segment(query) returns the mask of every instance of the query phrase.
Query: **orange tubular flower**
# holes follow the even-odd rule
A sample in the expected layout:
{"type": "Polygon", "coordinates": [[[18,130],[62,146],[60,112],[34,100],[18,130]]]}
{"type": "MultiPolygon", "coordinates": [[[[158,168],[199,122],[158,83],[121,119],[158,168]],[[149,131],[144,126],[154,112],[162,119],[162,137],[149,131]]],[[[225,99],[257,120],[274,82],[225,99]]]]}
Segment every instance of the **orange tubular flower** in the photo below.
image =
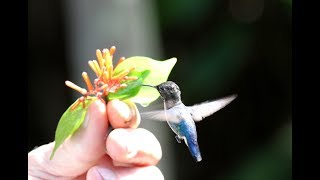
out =
{"type": "Polygon", "coordinates": [[[124,81],[131,80],[135,80],[138,78],[134,76],[127,76],[133,70],[133,68],[122,71],[114,75],[114,69],[121,63],[126,59],[122,56],[118,61],[117,65],[113,68],[113,56],[116,50],[116,46],[113,46],[109,49],[103,49],[102,52],[97,48],[96,53],[97,60],[88,61],[89,66],[93,70],[97,77],[92,83],[87,73],[83,71],[82,75],[87,87],[87,89],[82,88],[73,83],[69,81],[65,81],[65,84],[69,87],[77,91],[83,95],[83,96],[77,99],[77,100],[71,108],[73,111],[81,102],[85,108],[85,100],[91,98],[90,94],[91,95],[95,96],[104,102],[104,98],[111,92],[114,93],[118,91],[119,89],[127,87],[127,84],[124,83],[124,81]]]}

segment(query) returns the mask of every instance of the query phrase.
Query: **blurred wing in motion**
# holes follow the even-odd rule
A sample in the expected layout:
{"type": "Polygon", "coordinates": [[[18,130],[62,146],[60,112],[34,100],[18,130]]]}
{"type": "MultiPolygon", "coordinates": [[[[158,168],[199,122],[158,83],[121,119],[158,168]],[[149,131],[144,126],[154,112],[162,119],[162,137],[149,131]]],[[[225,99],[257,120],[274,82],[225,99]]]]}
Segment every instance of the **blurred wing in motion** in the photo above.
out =
{"type": "Polygon", "coordinates": [[[175,123],[179,122],[179,121],[175,115],[170,113],[170,110],[164,111],[166,110],[156,110],[154,111],[144,112],[140,113],[141,119],[144,120],[142,119],[149,120],[164,121],[177,122],[175,123]]]}
{"type": "Polygon", "coordinates": [[[140,113],[142,119],[148,119],[160,121],[166,121],[166,117],[165,112],[164,110],[157,110],[153,111],[145,112],[140,113]]]}
{"type": "Polygon", "coordinates": [[[236,98],[238,96],[235,94],[233,95],[232,95],[219,99],[209,102],[203,102],[203,103],[192,106],[188,106],[189,111],[190,111],[194,121],[200,121],[204,119],[206,117],[211,115],[219,110],[223,108],[236,98]]]}

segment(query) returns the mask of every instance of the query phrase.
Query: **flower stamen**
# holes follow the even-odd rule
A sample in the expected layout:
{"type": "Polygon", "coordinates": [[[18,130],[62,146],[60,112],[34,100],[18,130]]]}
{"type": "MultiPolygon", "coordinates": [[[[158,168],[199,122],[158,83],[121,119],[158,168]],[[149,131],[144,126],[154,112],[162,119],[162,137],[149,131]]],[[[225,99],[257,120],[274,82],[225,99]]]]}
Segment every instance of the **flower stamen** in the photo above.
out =
{"type": "Polygon", "coordinates": [[[87,90],[78,86],[70,81],[65,81],[65,84],[69,87],[79,92],[83,95],[86,95],[87,94],[87,90]]]}
{"type": "Polygon", "coordinates": [[[125,80],[137,80],[139,78],[136,76],[126,76],[122,79],[125,80]]]}
{"type": "Polygon", "coordinates": [[[112,46],[109,51],[110,52],[110,56],[113,56],[114,52],[116,51],[116,47],[114,46],[112,46]]]}
{"type": "Polygon", "coordinates": [[[98,76],[102,75],[101,74],[101,70],[97,61],[95,60],[92,61],[94,65],[96,70],[97,70],[98,76]]]}
{"type": "Polygon", "coordinates": [[[94,89],[90,79],[87,73],[85,71],[84,73],[83,71],[82,76],[86,84],[89,91],[93,91],[94,89]]]}
{"type": "Polygon", "coordinates": [[[113,77],[111,78],[114,80],[119,80],[123,78],[129,74],[130,72],[130,70],[124,70],[122,71],[113,77]]]}
{"type": "Polygon", "coordinates": [[[103,59],[101,51],[98,49],[97,48],[96,53],[97,59],[101,68],[102,67],[104,66],[104,59],[103,59]]]}
{"type": "Polygon", "coordinates": [[[99,76],[98,71],[97,71],[93,62],[94,61],[88,61],[88,63],[90,67],[95,73],[98,78],[99,76]]]}
{"type": "Polygon", "coordinates": [[[125,57],[123,57],[119,58],[119,59],[115,67],[115,68],[119,66],[118,65],[124,61],[125,59],[125,57]]]}
{"type": "Polygon", "coordinates": [[[127,86],[127,84],[123,84],[125,83],[121,84],[120,84],[119,88],[126,88],[127,86]]]}
{"type": "Polygon", "coordinates": [[[71,106],[71,111],[73,111],[81,102],[79,97],[76,102],[71,106]]]}

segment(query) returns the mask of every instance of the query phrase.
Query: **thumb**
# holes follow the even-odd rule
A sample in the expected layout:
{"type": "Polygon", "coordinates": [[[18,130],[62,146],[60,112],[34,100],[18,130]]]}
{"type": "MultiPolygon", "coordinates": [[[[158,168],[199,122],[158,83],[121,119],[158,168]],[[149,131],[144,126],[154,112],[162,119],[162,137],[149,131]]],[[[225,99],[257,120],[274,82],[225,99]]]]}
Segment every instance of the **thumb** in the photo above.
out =
{"type": "Polygon", "coordinates": [[[57,150],[54,156],[51,161],[49,158],[52,152],[54,146],[54,142],[39,147],[28,154],[28,161],[30,166],[42,168],[42,169],[55,176],[67,176],[71,177],[78,176],[84,173],[91,167],[96,164],[101,157],[105,154],[105,147],[106,137],[108,129],[108,125],[106,107],[104,103],[98,100],[91,104],[88,110],[84,121],[82,125],[75,134],[65,141],[57,150]],[[30,163],[37,163],[35,164],[30,165],[30,163]]]}

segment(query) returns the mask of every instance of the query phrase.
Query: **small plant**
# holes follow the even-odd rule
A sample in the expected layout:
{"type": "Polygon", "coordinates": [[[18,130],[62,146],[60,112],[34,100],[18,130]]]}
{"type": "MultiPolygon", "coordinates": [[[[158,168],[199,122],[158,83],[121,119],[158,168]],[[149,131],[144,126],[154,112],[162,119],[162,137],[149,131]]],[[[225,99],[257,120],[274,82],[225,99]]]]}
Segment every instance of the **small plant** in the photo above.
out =
{"type": "Polygon", "coordinates": [[[97,60],[88,61],[89,66],[96,76],[96,77],[92,82],[91,80],[86,72],[81,73],[87,88],[87,89],[81,87],[69,81],[65,81],[65,84],[69,87],[79,92],[82,96],[77,99],[63,114],[57,126],[55,134],[55,146],[49,159],[52,159],[57,149],[66,139],[74,134],[83,123],[89,104],[95,100],[99,100],[105,103],[114,99],[125,101],[131,105],[135,106],[135,103],[139,103],[141,106],[145,107],[158,98],[159,94],[155,89],[142,86],[144,84],[157,85],[163,82],[167,81],[169,75],[177,60],[175,57],[167,60],[161,61],[156,60],[146,57],[140,56],[136,56],[125,59],[124,57],[120,57],[116,65],[113,64],[113,59],[116,49],[113,45],[110,49],[96,50],[96,54],[97,60]]]}

